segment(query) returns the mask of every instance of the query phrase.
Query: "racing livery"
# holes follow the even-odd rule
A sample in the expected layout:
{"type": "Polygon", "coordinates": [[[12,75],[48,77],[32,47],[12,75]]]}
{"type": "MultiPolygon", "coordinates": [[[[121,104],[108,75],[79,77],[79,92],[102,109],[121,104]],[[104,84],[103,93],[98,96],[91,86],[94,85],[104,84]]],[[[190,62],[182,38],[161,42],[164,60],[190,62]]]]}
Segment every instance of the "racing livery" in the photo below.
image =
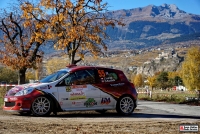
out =
{"type": "Polygon", "coordinates": [[[103,113],[107,110],[115,109],[120,114],[124,115],[128,115],[132,113],[137,106],[137,93],[135,88],[133,84],[129,82],[123,72],[119,70],[101,67],[81,66],[72,65],[60,70],[55,73],[48,76],[36,83],[33,83],[15,86],[7,92],[4,98],[4,103],[3,110],[8,111],[17,111],[21,114],[32,114],[36,116],[46,116],[53,112],[55,115],[58,112],[66,111],[89,110],[94,110],[98,112],[103,113]]]}

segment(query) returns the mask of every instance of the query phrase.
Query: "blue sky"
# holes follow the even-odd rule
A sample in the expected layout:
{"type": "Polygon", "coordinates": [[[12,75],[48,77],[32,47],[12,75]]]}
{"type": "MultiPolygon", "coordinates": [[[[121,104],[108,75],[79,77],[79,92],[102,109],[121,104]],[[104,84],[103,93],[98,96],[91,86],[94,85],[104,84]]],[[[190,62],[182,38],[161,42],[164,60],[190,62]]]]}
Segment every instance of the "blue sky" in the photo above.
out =
{"type": "MultiPolygon", "coordinates": [[[[175,4],[180,9],[185,11],[189,13],[198,14],[200,15],[200,0],[103,0],[104,2],[108,2],[108,3],[110,7],[107,9],[111,10],[126,9],[128,9],[140,7],[144,7],[148,5],[154,5],[158,6],[164,4],[164,3],[169,4],[175,4]]],[[[0,8],[4,8],[8,6],[7,2],[8,3],[12,3],[17,0],[0,0],[0,8]]]]}

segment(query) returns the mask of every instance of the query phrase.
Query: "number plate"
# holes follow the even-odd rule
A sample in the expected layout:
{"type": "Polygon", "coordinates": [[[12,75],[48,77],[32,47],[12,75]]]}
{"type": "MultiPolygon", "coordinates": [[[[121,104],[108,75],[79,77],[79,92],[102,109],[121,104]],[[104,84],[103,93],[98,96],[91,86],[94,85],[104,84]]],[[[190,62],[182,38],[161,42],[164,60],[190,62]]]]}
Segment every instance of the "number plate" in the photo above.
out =
{"type": "Polygon", "coordinates": [[[8,102],[8,98],[4,98],[4,102],[8,102]]]}

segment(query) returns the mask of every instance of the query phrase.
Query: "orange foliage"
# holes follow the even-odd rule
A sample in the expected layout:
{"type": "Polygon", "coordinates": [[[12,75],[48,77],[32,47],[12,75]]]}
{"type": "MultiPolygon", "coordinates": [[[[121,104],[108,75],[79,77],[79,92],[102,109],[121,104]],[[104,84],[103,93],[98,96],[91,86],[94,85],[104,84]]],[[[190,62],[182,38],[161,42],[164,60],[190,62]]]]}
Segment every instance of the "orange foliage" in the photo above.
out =
{"type": "MultiPolygon", "coordinates": [[[[33,18],[38,21],[36,27],[41,29],[46,26],[48,27],[45,32],[38,30],[39,31],[34,33],[38,42],[42,41],[41,38],[45,38],[48,40],[53,40],[55,44],[54,43],[54,48],[63,50],[67,50],[71,64],[75,64],[79,61],[85,58],[82,56],[88,51],[94,55],[94,56],[98,56],[102,51],[101,49],[107,50],[106,44],[104,43],[102,38],[108,38],[104,30],[108,26],[116,27],[114,25],[123,25],[122,21],[115,20],[108,18],[104,15],[101,14],[103,10],[106,10],[106,4],[101,4],[101,0],[92,1],[88,0],[79,0],[75,1],[68,0],[64,1],[60,0],[41,0],[39,4],[35,6],[30,3],[25,3],[20,7],[23,11],[23,17],[26,19],[33,18]],[[75,60],[76,53],[79,57],[80,56],[79,60],[75,60]],[[49,11],[52,11],[52,14],[49,14],[49,11]]],[[[27,21],[24,25],[30,25],[27,21]]]]}

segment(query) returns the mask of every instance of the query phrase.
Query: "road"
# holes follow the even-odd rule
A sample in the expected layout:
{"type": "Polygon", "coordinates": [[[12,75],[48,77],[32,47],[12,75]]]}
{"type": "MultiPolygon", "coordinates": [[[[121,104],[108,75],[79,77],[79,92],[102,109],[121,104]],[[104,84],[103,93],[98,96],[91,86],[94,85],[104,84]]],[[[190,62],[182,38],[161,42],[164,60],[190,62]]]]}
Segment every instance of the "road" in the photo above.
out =
{"type": "Polygon", "coordinates": [[[177,115],[177,119],[181,118],[196,119],[200,119],[200,115],[199,110],[200,112],[200,106],[192,106],[184,104],[173,104],[162,102],[143,101],[142,101],[141,100],[138,102],[138,106],[137,109],[139,109],[139,112],[136,113],[131,116],[143,116],[144,114],[144,117],[147,116],[151,118],[157,117],[164,118],[175,118],[177,115]]]}
{"type": "Polygon", "coordinates": [[[121,134],[130,134],[134,133],[137,134],[144,133],[153,134],[168,133],[179,134],[179,124],[198,124],[200,127],[200,118],[199,114],[200,107],[198,106],[181,105],[177,104],[171,104],[162,102],[140,101],[139,100],[137,108],[131,116],[120,116],[113,110],[109,111],[103,115],[92,111],[82,112],[69,112],[59,113],[57,116],[51,115],[48,117],[18,116],[20,115],[16,113],[10,113],[0,110],[0,133],[7,134],[16,133],[21,134],[44,133],[51,133],[53,134],[58,133],[77,134],[75,133],[86,134],[102,133],[121,134]]]}

